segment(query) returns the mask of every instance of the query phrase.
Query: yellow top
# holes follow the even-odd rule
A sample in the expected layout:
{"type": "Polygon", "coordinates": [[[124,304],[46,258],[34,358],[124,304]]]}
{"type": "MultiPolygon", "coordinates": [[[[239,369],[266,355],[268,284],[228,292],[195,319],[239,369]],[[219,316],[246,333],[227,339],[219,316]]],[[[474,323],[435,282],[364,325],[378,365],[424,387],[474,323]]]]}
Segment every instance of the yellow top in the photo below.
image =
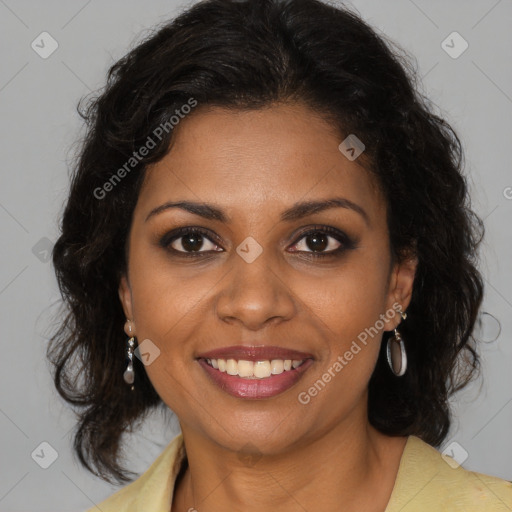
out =
{"type": "MultiPolygon", "coordinates": [[[[512,483],[499,478],[466,470],[452,459],[439,453],[436,449],[415,436],[408,436],[391,496],[385,512],[512,512],[512,483]]],[[[180,432],[169,444],[144,474],[96,506],[91,508],[86,512],[170,512],[175,481],[186,455],[183,443],[183,437],[180,432]]]]}

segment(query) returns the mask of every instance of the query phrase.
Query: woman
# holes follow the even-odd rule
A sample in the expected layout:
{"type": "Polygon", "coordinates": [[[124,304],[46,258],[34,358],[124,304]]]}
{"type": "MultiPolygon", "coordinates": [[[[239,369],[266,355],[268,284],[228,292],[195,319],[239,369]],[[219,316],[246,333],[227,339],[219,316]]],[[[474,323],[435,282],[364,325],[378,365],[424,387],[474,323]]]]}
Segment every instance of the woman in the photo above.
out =
{"type": "Polygon", "coordinates": [[[365,511],[370,512],[512,510],[512,484],[498,478],[468,471],[437,451],[450,428],[449,396],[468,382],[478,369],[478,353],[471,335],[483,295],[482,278],[476,266],[476,251],[483,234],[482,222],[470,209],[459,138],[414,88],[414,74],[402,55],[353,13],[314,0],[260,1],[206,0],[195,5],[140,44],[110,69],[106,89],[81,112],[90,127],[78,160],[52,261],[70,313],[52,340],[49,355],[55,366],[55,383],[61,395],[81,411],[74,447],[83,465],[107,481],[129,482],[131,474],[120,463],[122,436],[155,407],[169,408],[179,419],[181,430],[145,474],[90,510],[115,511],[365,511]]]}

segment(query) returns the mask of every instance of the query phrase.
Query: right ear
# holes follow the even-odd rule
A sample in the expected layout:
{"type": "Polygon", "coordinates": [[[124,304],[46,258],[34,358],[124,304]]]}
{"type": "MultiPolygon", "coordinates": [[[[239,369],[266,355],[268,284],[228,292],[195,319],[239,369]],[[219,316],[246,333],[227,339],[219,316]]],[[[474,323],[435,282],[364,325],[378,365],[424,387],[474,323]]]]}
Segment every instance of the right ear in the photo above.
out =
{"type": "Polygon", "coordinates": [[[120,300],[121,302],[126,319],[133,320],[132,302],[131,289],[126,275],[123,275],[120,280],[118,291],[120,300]]]}

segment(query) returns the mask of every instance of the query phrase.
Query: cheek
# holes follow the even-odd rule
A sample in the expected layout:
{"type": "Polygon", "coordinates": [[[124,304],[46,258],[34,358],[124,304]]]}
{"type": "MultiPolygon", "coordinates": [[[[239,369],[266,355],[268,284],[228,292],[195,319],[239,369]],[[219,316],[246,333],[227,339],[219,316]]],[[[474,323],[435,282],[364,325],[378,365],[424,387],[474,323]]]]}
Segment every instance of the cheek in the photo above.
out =
{"type": "Polygon", "coordinates": [[[184,326],[197,319],[198,315],[204,314],[204,298],[208,295],[208,291],[215,287],[216,280],[211,272],[198,272],[193,269],[192,265],[171,263],[163,249],[142,246],[134,248],[130,261],[130,280],[132,287],[134,317],[138,333],[142,333],[147,337],[153,337],[162,343],[176,339],[176,330],[182,330],[184,326]]]}
{"type": "Polygon", "coordinates": [[[307,303],[308,309],[332,330],[332,335],[338,335],[345,340],[356,337],[364,329],[374,325],[384,311],[387,300],[387,273],[385,265],[356,254],[346,265],[331,269],[324,277],[302,278],[295,281],[294,290],[299,297],[307,303]]]}
{"type": "Polygon", "coordinates": [[[206,317],[204,299],[205,291],[214,286],[200,286],[197,277],[195,280],[176,266],[166,265],[159,259],[138,255],[134,252],[131,279],[134,317],[138,341],[149,339],[158,348],[158,357],[144,368],[155,390],[165,403],[174,411],[186,412],[186,402],[190,397],[188,390],[195,377],[191,373],[194,369],[191,351],[192,335],[197,332],[198,323],[206,317]]]}
{"type": "MultiPolygon", "coordinates": [[[[387,285],[388,276],[387,267],[389,261],[374,256],[380,252],[361,251],[347,260],[343,266],[331,269],[328,279],[317,280],[317,287],[311,279],[303,280],[297,293],[306,299],[308,309],[314,317],[318,317],[317,330],[322,330],[326,339],[320,373],[329,372],[337,377],[332,379],[334,383],[330,389],[339,391],[350,383],[351,390],[363,392],[375,366],[379,353],[383,330],[385,326],[381,316],[386,313],[387,285]]],[[[325,379],[330,379],[328,374],[325,379]]]]}
{"type": "Polygon", "coordinates": [[[165,251],[145,238],[149,236],[134,226],[130,236],[129,275],[132,297],[132,309],[136,330],[136,335],[139,345],[147,340],[156,346],[155,353],[159,354],[149,364],[145,364],[143,356],[144,369],[157,393],[169,407],[180,407],[174,402],[179,399],[182,383],[188,378],[183,363],[186,357],[191,358],[186,342],[186,326],[197,320],[195,316],[202,306],[200,299],[201,288],[194,285],[179,265],[171,265],[165,251]]]}
{"type": "Polygon", "coordinates": [[[373,274],[373,280],[367,276],[368,268],[365,273],[353,268],[350,272],[340,273],[338,278],[330,280],[318,294],[308,296],[308,306],[318,318],[316,329],[322,344],[320,348],[320,360],[316,371],[304,380],[297,393],[299,403],[312,407],[314,414],[332,418],[344,415],[360,403],[367,390],[368,383],[376,365],[381,345],[383,324],[379,319],[384,307],[382,288],[373,274]]]}

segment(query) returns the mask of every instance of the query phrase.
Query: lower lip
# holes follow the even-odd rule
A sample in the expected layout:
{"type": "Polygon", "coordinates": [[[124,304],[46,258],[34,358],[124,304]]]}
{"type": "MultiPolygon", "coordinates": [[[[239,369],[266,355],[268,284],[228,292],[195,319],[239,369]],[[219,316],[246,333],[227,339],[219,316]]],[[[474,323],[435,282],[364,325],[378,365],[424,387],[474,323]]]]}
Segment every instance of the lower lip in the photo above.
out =
{"type": "Polygon", "coordinates": [[[313,359],[306,359],[302,365],[295,369],[284,371],[280,374],[261,379],[247,379],[232,375],[218,370],[209,365],[204,359],[198,359],[199,364],[203,367],[208,375],[222,390],[231,395],[238,398],[255,399],[269,398],[277,395],[292,387],[303,375],[313,363],[313,359]]]}

